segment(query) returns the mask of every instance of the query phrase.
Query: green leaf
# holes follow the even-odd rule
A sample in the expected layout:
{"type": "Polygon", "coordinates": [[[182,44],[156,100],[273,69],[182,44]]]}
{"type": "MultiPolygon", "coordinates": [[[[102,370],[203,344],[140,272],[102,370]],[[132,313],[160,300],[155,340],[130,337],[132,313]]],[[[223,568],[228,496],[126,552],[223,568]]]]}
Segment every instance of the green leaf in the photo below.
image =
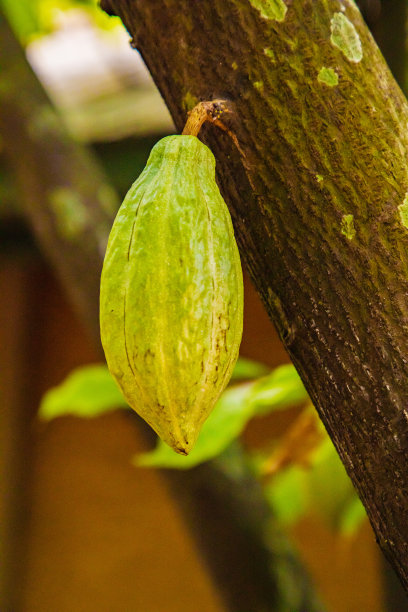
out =
{"type": "Polygon", "coordinates": [[[117,17],[110,18],[99,8],[97,0],[0,0],[0,5],[16,35],[24,45],[28,44],[33,38],[52,32],[58,27],[56,17],[57,12],[66,12],[73,9],[77,11],[82,10],[85,15],[93,21],[94,25],[103,29],[111,29],[119,25],[120,21],[117,17]]]}
{"type": "Polygon", "coordinates": [[[264,415],[276,410],[282,410],[302,402],[308,400],[308,395],[298,374],[292,364],[287,364],[277,368],[269,375],[256,382],[252,388],[249,400],[253,403],[255,411],[257,415],[264,415]]]}
{"type": "Polygon", "coordinates": [[[248,380],[258,378],[265,375],[269,372],[269,368],[263,364],[243,357],[239,357],[236,364],[232,374],[231,381],[240,380],[248,380]]]}
{"type": "Polygon", "coordinates": [[[348,536],[354,535],[360,526],[363,520],[367,517],[365,509],[361,501],[356,493],[341,514],[338,526],[339,530],[343,535],[348,536]]]}
{"type": "Polygon", "coordinates": [[[44,395],[40,405],[38,416],[45,421],[61,416],[70,414],[85,418],[93,418],[105,412],[128,406],[105,365],[97,364],[82,367],[72,371],[60,385],[51,389],[44,395]]]}
{"type": "Polygon", "coordinates": [[[285,525],[289,525],[295,523],[307,511],[309,502],[305,489],[306,483],[304,471],[301,467],[293,466],[274,476],[273,481],[265,486],[265,495],[273,510],[274,515],[278,521],[285,525]]]}
{"type": "Polygon", "coordinates": [[[211,414],[205,422],[195,445],[188,456],[177,455],[166,443],[159,440],[155,449],[152,451],[135,457],[133,463],[137,466],[158,467],[180,469],[188,469],[213,458],[220,454],[235,438],[239,436],[248,421],[252,416],[252,406],[247,400],[248,392],[251,385],[244,384],[228,388],[218,401],[211,414]]]}
{"type": "Polygon", "coordinates": [[[313,464],[309,479],[309,487],[310,501],[315,513],[322,517],[331,528],[346,535],[351,535],[357,530],[366,515],[365,510],[341,461],[333,444],[328,436],[327,437],[314,457],[313,464]]]}
{"type": "Polygon", "coordinates": [[[358,497],[339,457],[329,437],[326,436],[312,458],[309,466],[292,466],[278,474],[265,487],[266,496],[277,518],[284,524],[292,524],[306,514],[314,514],[324,521],[331,529],[349,535],[355,532],[360,525],[365,516],[365,511],[358,497]]]}
{"type": "Polygon", "coordinates": [[[356,496],[355,490],[335,449],[329,437],[327,436],[313,457],[311,468],[308,472],[308,493],[310,497],[310,505],[313,509],[314,513],[319,515],[332,529],[339,529],[339,525],[344,511],[356,496]]]}

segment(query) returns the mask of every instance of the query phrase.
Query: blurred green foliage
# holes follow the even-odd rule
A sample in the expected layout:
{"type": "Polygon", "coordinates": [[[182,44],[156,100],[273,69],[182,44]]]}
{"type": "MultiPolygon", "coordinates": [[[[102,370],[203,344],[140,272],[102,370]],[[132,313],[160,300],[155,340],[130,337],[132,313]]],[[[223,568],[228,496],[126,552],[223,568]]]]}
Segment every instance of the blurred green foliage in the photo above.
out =
{"type": "Polygon", "coordinates": [[[38,413],[39,419],[48,420],[65,415],[73,415],[85,418],[94,418],[105,412],[121,407],[127,407],[127,404],[105,365],[97,364],[78,368],[72,371],[60,385],[51,389],[43,396],[38,413]]]}
{"type": "Polygon", "coordinates": [[[37,37],[51,32],[55,30],[58,13],[72,9],[79,8],[87,13],[89,17],[99,28],[106,29],[111,29],[118,26],[123,27],[119,18],[114,18],[110,17],[99,8],[97,0],[0,0],[0,5],[20,41],[24,46],[37,37]]]}
{"type": "Polygon", "coordinates": [[[365,515],[365,510],[359,499],[340,459],[330,439],[326,436],[312,455],[308,465],[293,465],[275,475],[264,488],[268,500],[271,505],[276,517],[284,524],[292,524],[305,515],[314,515],[323,520],[327,526],[346,535],[351,535],[357,529],[365,515]]]}
{"type": "Polygon", "coordinates": [[[254,413],[261,415],[267,414],[274,410],[285,409],[292,406],[307,400],[308,396],[302,383],[293,365],[287,364],[278,367],[267,376],[260,379],[253,387],[250,400],[254,407],[254,413]]]}
{"type": "MultiPolygon", "coordinates": [[[[231,386],[225,390],[203,426],[196,445],[188,456],[180,456],[159,439],[156,448],[132,459],[135,466],[186,470],[227,453],[233,445],[239,443],[239,437],[251,419],[305,404],[308,400],[308,396],[293,365],[283,365],[264,376],[265,366],[251,360],[239,358],[235,368],[231,386]],[[246,380],[237,385],[237,380],[246,380]]],[[[247,450],[247,457],[255,475],[264,483],[265,496],[278,520],[283,524],[289,525],[310,514],[320,517],[331,529],[347,534],[354,533],[365,516],[365,511],[328,436],[314,412],[317,427],[322,433],[320,440],[309,455],[306,463],[293,461],[266,479],[261,467],[270,455],[270,447],[255,454],[247,450]]],[[[83,418],[91,418],[127,405],[106,366],[101,364],[95,364],[76,369],[59,385],[46,393],[40,405],[39,418],[47,420],[66,415],[73,415],[83,418]]],[[[311,411],[309,402],[304,410],[311,411]]]]}

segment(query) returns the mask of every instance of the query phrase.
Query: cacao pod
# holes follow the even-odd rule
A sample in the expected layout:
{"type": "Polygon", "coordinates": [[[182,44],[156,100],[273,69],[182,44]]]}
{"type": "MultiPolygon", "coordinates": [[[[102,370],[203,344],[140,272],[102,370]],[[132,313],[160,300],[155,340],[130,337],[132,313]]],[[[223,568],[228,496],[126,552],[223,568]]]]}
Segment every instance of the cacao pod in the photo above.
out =
{"type": "Polygon", "coordinates": [[[109,369],[131,407],[148,422],[161,438],[179,453],[189,454],[203,423],[229,381],[238,353],[242,334],[243,302],[242,270],[229,212],[215,181],[215,162],[213,154],[196,136],[166,136],[154,146],[144,170],[128,192],[114,222],[109,239],[101,278],[100,311],[101,338],[109,369]]]}

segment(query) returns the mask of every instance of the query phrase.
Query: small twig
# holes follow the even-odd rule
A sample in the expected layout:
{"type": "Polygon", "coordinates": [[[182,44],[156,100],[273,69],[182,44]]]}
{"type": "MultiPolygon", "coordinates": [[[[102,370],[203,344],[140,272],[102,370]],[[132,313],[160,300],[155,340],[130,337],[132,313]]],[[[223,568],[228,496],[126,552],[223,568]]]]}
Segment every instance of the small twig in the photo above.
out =
{"type": "Polygon", "coordinates": [[[238,142],[236,135],[221,121],[221,117],[226,114],[233,114],[234,112],[229,101],[221,99],[217,99],[210,101],[203,101],[197,104],[188,114],[188,118],[182,133],[182,135],[192,135],[197,136],[203,124],[207,121],[215,125],[225,131],[231,137],[241,156],[245,159],[245,156],[238,142]]]}
{"type": "Polygon", "coordinates": [[[204,122],[207,121],[216,125],[229,133],[228,129],[220,119],[224,114],[233,112],[230,107],[228,101],[220,99],[210,101],[203,101],[197,104],[188,114],[188,118],[182,133],[184,135],[190,135],[197,136],[204,122]]]}
{"type": "Polygon", "coordinates": [[[230,136],[236,147],[241,157],[242,162],[245,168],[247,176],[252,188],[255,190],[250,177],[249,169],[245,153],[240,146],[236,136],[225,124],[221,119],[225,114],[235,114],[230,101],[222,99],[217,99],[210,101],[203,101],[197,104],[188,114],[188,118],[181,135],[190,135],[197,136],[203,124],[207,121],[218,127],[224,131],[230,136]]]}

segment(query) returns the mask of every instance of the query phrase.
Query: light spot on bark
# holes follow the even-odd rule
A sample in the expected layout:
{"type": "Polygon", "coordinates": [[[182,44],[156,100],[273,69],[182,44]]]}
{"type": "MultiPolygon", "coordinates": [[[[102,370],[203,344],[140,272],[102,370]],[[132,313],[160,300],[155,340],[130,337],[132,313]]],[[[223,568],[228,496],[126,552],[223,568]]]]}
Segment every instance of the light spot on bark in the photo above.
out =
{"type": "Polygon", "coordinates": [[[77,238],[85,228],[88,218],[88,212],[78,193],[68,187],[58,187],[49,193],[49,200],[51,208],[55,216],[56,225],[60,235],[69,240],[77,238]]]}
{"type": "Polygon", "coordinates": [[[256,81],[253,83],[255,88],[259,91],[263,91],[263,89],[264,85],[262,81],[256,81]]]}
{"type": "Polygon", "coordinates": [[[267,19],[271,19],[279,21],[284,21],[287,10],[287,7],[283,0],[250,0],[251,4],[258,10],[263,18],[267,19]]]}
{"type": "Polygon", "coordinates": [[[291,80],[287,80],[286,83],[287,85],[290,89],[294,97],[298,96],[298,86],[296,82],[291,80]]]}
{"type": "Polygon", "coordinates": [[[199,102],[199,99],[188,91],[183,97],[182,100],[182,104],[184,109],[188,111],[193,109],[199,102]]]}
{"type": "Polygon", "coordinates": [[[357,63],[361,61],[363,54],[361,42],[358,34],[352,22],[343,14],[338,12],[333,15],[331,22],[331,41],[333,45],[340,49],[349,61],[357,63]]]}
{"type": "Polygon", "coordinates": [[[274,62],[275,62],[275,56],[274,51],[270,48],[264,48],[264,54],[270,59],[274,62]]]}
{"type": "Polygon", "coordinates": [[[337,85],[338,85],[338,76],[336,72],[331,68],[322,67],[318,74],[318,81],[328,86],[333,87],[337,85]]]}
{"type": "Polygon", "coordinates": [[[352,240],[355,236],[356,235],[356,231],[354,225],[354,218],[352,214],[346,214],[348,215],[343,215],[341,223],[341,232],[348,240],[352,240]]]}
{"type": "Polygon", "coordinates": [[[323,176],[319,174],[314,175],[316,176],[316,179],[318,183],[321,183],[323,180],[323,176]]]}
{"type": "Polygon", "coordinates": [[[293,341],[296,334],[295,327],[290,324],[287,317],[282,305],[281,301],[278,295],[268,286],[268,301],[274,312],[274,321],[277,327],[281,339],[285,341],[286,345],[290,345],[293,341]]]}
{"type": "Polygon", "coordinates": [[[235,61],[233,61],[231,65],[231,67],[234,69],[232,70],[237,70],[238,66],[237,62],[235,61]]]}
{"type": "Polygon", "coordinates": [[[408,193],[407,193],[402,204],[398,207],[400,218],[403,225],[408,229],[408,193]]]}

